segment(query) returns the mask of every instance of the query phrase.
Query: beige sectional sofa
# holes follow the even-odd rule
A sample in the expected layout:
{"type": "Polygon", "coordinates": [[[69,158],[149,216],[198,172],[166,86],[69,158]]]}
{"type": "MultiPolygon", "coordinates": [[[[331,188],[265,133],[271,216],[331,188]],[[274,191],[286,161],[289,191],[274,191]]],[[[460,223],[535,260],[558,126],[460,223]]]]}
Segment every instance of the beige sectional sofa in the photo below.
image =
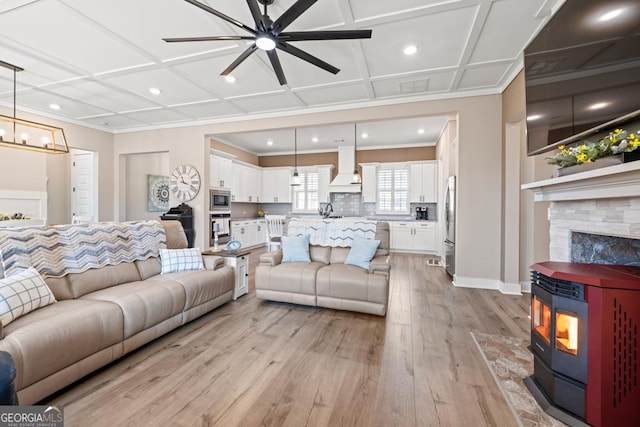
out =
{"type": "MultiPolygon", "coordinates": [[[[205,270],[183,271],[161,275],[161,263],[158,257],[94,269],[54,279],[44,279],[58,302],[38,309],[16,319],[4,327],[0,348],[13,356],[17,373],[15,383],[21,405],[32,404],[129,352],[231,300],[234,286],[234,273],[230,267],[225,267],[220,257],[204,256],[205,270]]],[[[176,221],[163,221],[168,248],[187,248],[187,240],[181,224],[176,221]]]]}
{"type": "Polygon", "coordinates": [[[389,252],[389,222],[377,222],[375,240],[381,241],[375,256],[371,261],[369,270],[344,263],[350,251],[350,247],[335,247],[310,245],[309,252],[311,262],[302,262],[282,263],[282,249],[262,255],[255,274],[256,297],[269,300],[360,312],[384,316],[388,305],[390,267],[388,258],[389,252]]]}

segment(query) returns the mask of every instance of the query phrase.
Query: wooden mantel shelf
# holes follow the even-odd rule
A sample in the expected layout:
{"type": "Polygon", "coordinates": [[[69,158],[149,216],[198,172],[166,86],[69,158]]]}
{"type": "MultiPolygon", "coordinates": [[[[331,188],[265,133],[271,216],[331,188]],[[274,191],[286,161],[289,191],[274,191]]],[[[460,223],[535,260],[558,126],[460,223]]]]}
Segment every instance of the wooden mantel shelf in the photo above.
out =
{"type": "Polygon", "coordinates": [[[521,189],[534,191],[534,201],[556,201],[585,200],[607,198],[640,197],[640,161],[627,163],[563,176],[522,185],[521,189]]]}

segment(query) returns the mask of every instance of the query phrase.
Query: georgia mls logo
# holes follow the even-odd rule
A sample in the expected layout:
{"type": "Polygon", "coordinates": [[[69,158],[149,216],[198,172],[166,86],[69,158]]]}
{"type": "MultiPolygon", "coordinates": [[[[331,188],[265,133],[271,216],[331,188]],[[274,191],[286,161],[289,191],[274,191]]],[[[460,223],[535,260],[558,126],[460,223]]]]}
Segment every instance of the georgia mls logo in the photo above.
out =
{"type": "Polygon", "coordinates": [[[62,417],[62,410],[55,406],[49,406],[44,412],[45,414],[49,412],[54,411],[54,413],[60,415],[58,416],[62,417]]]}
{"type": "Polygon", "coordinates": [[[0,406],[0,427],[62,427],[64,424],[64,419],[63,408],[60,406],[0,406]]]}

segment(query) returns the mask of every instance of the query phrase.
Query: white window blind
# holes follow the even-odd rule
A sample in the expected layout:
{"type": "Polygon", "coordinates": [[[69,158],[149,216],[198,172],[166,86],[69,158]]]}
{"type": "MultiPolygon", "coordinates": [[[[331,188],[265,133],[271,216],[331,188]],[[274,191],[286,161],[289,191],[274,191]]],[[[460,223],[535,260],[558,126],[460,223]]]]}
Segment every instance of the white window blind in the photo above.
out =
{"type": "Polygon", "coordinates": [[[319,189],[319,176],[317,172],[299,172],[299,178],[302,185],[293,187],[294,201],[293,209],[298,212],[303,211],[317,211],[319,205],[318,201],[319,195],[318,193],[319,189]]]}
{"type": "Polygon", "coordinates": [[[407,167],[397,169],[379,169],[377,176],[377,188],[378,192],[377,203],[377,212],[399,213],[408,212],[408,206],[409,176],[407,167]]]}

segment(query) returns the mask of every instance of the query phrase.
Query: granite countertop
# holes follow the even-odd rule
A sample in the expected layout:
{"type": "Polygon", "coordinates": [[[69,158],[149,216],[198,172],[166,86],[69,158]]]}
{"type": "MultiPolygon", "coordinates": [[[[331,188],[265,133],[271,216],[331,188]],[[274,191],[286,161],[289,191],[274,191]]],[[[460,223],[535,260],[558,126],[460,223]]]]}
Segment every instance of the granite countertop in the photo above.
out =
{"type": "MultiPolygon", "coordinates": [[[[419,220],[414,217],[410,216],[363,216],[362,218],[369,220],[378,221],[392,221],[415,222],[439,222],[435,219],[419,220]]],[[[316,219],[320,219],[320,216],[315,215],[295,215],[291,218],[301,218],[316,219]]],[[[328,218],[328,219],[351,218],[357,218],[357,216],[351,216],[345,215],[344,217],[338,216],[334,218],[328,218]]]]}

